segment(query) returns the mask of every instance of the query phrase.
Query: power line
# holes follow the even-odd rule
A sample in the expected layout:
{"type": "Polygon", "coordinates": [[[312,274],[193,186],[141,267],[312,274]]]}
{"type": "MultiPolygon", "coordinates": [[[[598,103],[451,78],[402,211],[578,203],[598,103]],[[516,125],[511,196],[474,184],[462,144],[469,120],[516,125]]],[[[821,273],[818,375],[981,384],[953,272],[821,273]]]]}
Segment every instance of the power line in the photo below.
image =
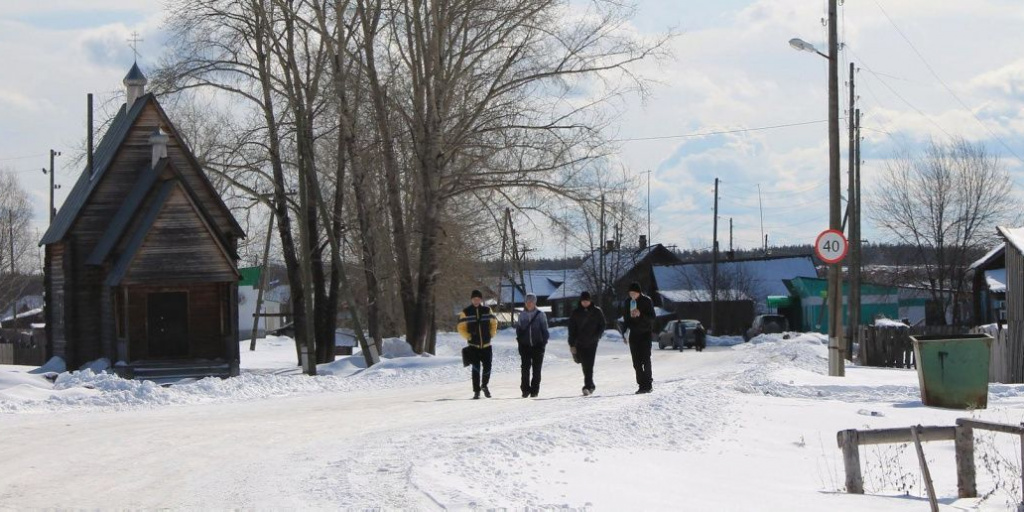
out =
{"type": "Polygon", "coordinates": [[[32,158],[42,158],[48,156],[47,154],[33,154],[29,155],[14,157],[6,157],[0,158],[0,161],[7,161],[20,160],[32,158]]]}
{"type": "Polygon", "coordinates": [[[827,123],[827,120],[819,120],[758,127],[727,130],[699,132],[687,134],[657,136],[613,139],[608,142],[622,142],[645,141],[699,137],[711,135],[717,135],[771,130],[816,124],[827,123]]]}
{"type": "Polygon", "coordinates": [[[904,39],[931,74],[961,106],[965,110],[970,113],[975,120],[981,126],[1012,155],[1024,164],[1024,159],[1020,156],[1001,138],[990,129],[978,116],[952,89],[937,73],[923,55],[896,24],[877,0],[873,1],[878,7],[889,22],[899,34],[904,39]]]}

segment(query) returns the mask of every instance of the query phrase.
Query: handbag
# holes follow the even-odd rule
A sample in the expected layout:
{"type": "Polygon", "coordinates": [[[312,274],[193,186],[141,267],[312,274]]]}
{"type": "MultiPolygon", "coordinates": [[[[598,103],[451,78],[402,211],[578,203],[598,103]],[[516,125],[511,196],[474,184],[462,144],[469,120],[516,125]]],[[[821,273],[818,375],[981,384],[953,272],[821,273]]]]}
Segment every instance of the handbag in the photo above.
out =
{"type": "Polygon", "coordinates": [[[462,350],[462,358],[463,366],[465,367],[475,363],[478,357],[478,356],[475,350],[472,346],[466,345],[462,350]]]}

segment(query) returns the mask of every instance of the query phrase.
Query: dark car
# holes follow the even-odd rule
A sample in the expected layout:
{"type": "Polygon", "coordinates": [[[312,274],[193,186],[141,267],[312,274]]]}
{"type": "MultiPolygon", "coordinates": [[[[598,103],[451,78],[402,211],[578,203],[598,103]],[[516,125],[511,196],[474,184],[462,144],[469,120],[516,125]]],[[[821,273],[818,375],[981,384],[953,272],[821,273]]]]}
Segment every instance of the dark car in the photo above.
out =
{"type": "Polygon", "coordinates": [[[695,348],[699,351],[706,347],[706,331],[702,325],[698,320],[688,319],[681,320],[673,320],[667,323],[663,330],[658,336],[658,343],[660,350],[669,347],[676,349],[687,348],[695,348]],[[685,334],[681,340],[676,334],[677,327],[680,322],[685,328],[685,334]]]}
{"type": "Polygon", "coordinates": [[[751,326],[744,334],[744,341],[748,341],[753,338],[761,334],[781,333],[789,330],[789,326],[787,318],[781,315],[775,314],[766,314],[764,315],[759,315],[755,317],[751,326]]]}

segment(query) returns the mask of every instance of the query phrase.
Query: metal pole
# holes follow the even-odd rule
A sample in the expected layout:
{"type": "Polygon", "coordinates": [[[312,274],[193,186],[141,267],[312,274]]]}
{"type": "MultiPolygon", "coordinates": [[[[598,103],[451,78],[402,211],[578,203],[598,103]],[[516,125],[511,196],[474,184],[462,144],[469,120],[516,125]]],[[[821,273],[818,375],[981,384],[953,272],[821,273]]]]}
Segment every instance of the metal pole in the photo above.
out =
{"type": "MultiPolygon", "coordinates": [[[[841,205],[839,128],[838,67],[837,0],[829,0],[828,11],[828,38],[829,42],[828,65],[829,148],[829,224],[831,230],[841,230],[841,205]]],[[[845,376],[845,370],[841,325],[841,264],[833,264],[829,266],[828,279],[829,313],[829,376],[845,376]]]]}

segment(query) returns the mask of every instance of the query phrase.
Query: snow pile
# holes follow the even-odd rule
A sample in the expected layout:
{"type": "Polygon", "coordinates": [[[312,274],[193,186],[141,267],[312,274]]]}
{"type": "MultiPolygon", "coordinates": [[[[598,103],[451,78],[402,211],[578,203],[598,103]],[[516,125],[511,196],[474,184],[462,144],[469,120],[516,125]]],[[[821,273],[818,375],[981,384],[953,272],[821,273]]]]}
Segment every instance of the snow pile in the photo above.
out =
{"type": "Polygon", "coordinates": [[[742,362],[750,366],[739,374],[734,388],[744,393],[793,398],[821,398],[841,400],[849,402],[911,402],[920,400],[916,377],[913,371],[889,369],[864,369],[853,367],[848,368],[848,376],[841,380],[827,375],[828,361],[827,336],[817,333],[791,334],[791,339],[784,339],[782,334],[761,335],[751,340],[751,344],[734,347],[748,353],[742,362]]]}
{"type": "MultiPolygon", "coordinates": [[[[101,408],[118,410],[161,406],[227,402],[330,392],[350,392],[465,381],[469,380],[468,370],[462,366],[460,352],[465,343],[456,333],[438,334],[437,356],[414,354],[405,341],[397,338],[384,340],[384,356],[379,364],[367,369],[362,355],[348,356],[318,367],[318,375],[312,378],[302,375],[294,363],[294,343],[290,338],[274,337],[258,341],[257,352],[248,351],[248,341],[240,342],[244,372],[239,377],[228,379],[210,378],[186,381],[165,387],[149,381],[124,379],[106,371],[111,363],[106,360],[94,361],[79,371],[58,373],[52,370],[61,366],[58,359],[35,371],[44,371],[38,374],[27,374],[29,368],[12,366],[9,371],[0,373],[0,412],[38,412],[85,408],[101,408]],[[54,384],[46,379],[46,375],[57,378],[54,384]],[[251,357],[253,365],[246,364],[251,357]]],[[[514,336],[508,329],[500,333],[494,344],[493,373],[516,371],[520,363],[514,336]]],[[[569,358],[558,353],[563,349],[559,346],[545,362],[569,358]]]]}
{"type": "Polygon", "coordinates": [[[708,335],[706,338],[706,346],[710,347],[719,346],[727,347],[730,346],[740,345],[745,342],[741,336],[718,336],[708,335]]]}
{"type": "Polygon", "coordinates": [[[901,328],[909,328],[909,326],[903,322],[886,318],[879,318],[875,320],[874,325],[876,327],[901,328]]]}

